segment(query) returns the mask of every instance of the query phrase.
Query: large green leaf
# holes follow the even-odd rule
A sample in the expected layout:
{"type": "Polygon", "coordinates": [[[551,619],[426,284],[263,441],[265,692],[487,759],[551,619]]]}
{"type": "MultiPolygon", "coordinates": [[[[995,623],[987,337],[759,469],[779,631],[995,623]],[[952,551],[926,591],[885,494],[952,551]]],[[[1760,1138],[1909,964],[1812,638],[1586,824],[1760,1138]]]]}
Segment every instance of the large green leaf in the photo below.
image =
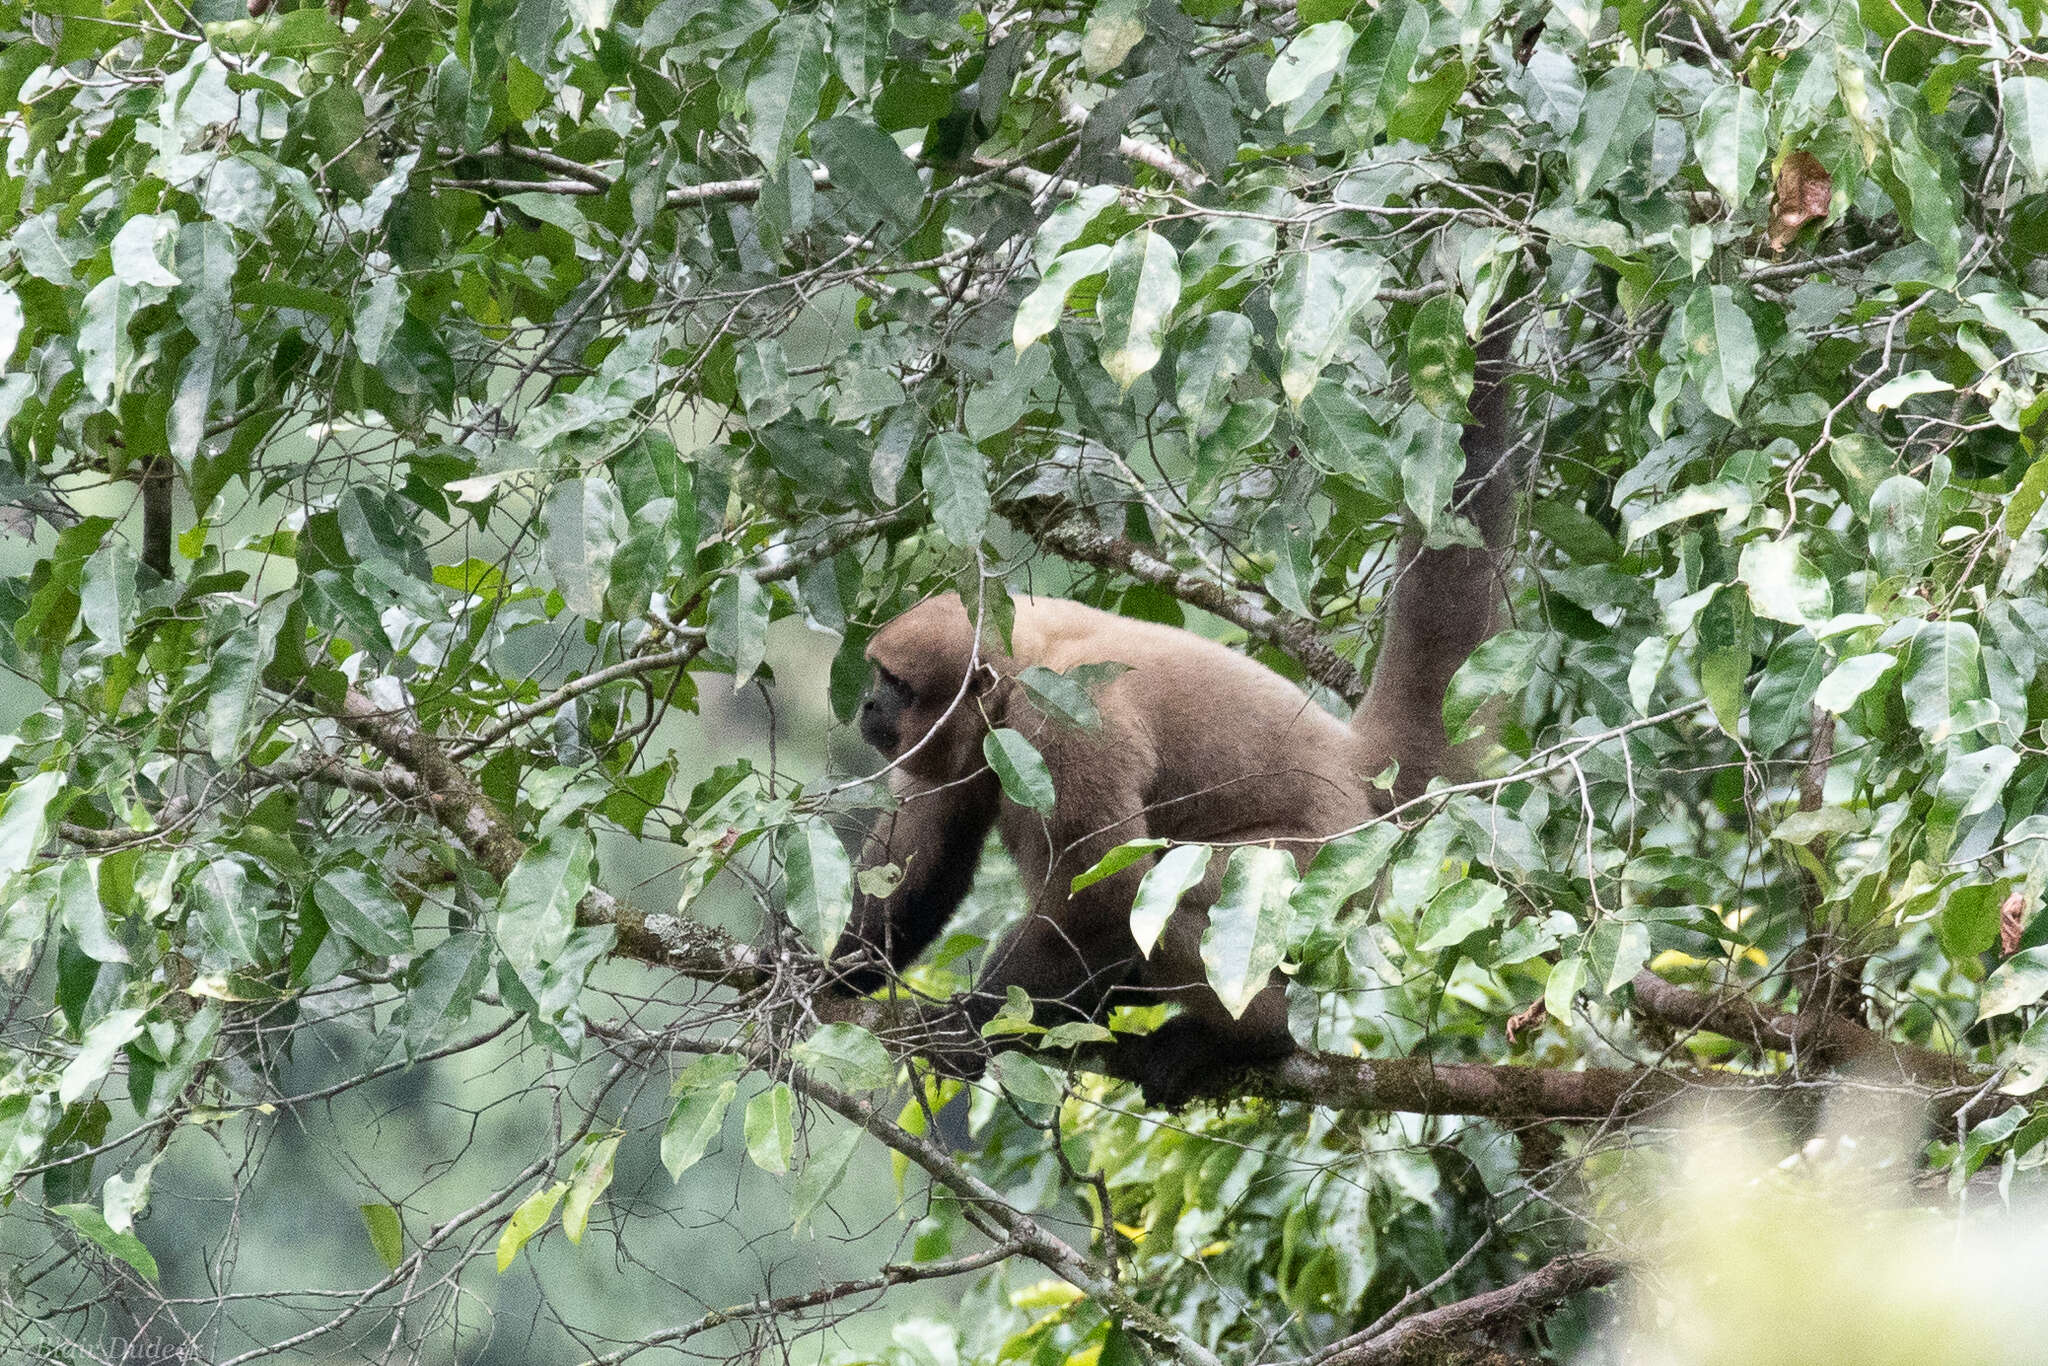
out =
{"type": "Polygon", "coordinates": [[[785,865],[786,912],[791,923],[811,948],[820,955],[832,954],[853,909],[853,876],[850,862],[836,832],[822,820],[810,819],[799,822],[785,837],[783,846],[785,865]]]}
{"type": "Polygon", "coordinates": [[[1267,984],[1268,977],[1284,958],[1289,928],[1289,899],[1297,883],[1294,857],[1283,850],[1255,846],[1233,849],[1200,946],[1208,981],[1231,1016],[1240,1017],[1267,984]]]}
{"type": "Polygon", "coordinates": [[[1767,111],[1762,98],[1747,85],[1737,84],[1718,87],[1703,104],[1694,138],[1703,176],[1731,206],[1738,206],[1746,196],[1766,155],[1767,111]]]}
{"type": "Polygon", "coordinates": [[[1605,189],[1630,164],[1637,143],[1651,130],[1654,113],[1653,93],[1654,77],[1641,67],[1628,66],[1611,69],[1594,83],[1585,101],[1583,115],[1566,151],[1573,188],[1581,199],[1605,189]]]}
{"type": "Polygon", "coordinates": [[[923,468],[924,487],[931,501],[934,522],[952,543],[966,550],[978,545],[987,526],[990,509],[986,458],[970,439],[956,432],[939,432],[925,448],[923,468]]]}
{"type": "Polygon", "coordinates": [[[772,172],[789,159],[798,141],[816,115],[827,72],[824,28],[817,18],[809,14],[791,13],[770,27],[768,44],[748,72],[745,89],[748,147],[772,172]]]}
{"type": "Polygon", "coordinates": [[[1106,279],[1096,307],[1102,330],[1101,349],[1103,367],[1124,390],[1152,369],[1159,359],[1166,325],[1179,299],[1180,281],[1177,253],[1164,237],[1144,228],[1119,240],[1109,259],[1106,279]]]}

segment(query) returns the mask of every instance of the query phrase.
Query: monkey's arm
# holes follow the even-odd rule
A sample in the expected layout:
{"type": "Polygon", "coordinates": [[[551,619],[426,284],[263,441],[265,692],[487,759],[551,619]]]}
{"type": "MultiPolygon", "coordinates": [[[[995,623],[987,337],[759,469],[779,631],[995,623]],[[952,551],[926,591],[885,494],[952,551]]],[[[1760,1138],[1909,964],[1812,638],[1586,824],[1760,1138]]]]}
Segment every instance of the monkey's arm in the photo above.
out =
{"type": "Polygon", "coordinates": [[[983,847],[1000,808],[1000,786],[993,772],[987,770],[942,787],[917,785],[901,793],[901,805],[877,824],[860,862],[863,869],[895,865],[902,870],[902,881],[884,898],[857,891],[853,915],[832,957],[843,965],[842,981],[862,994],[880,988],[888,974],[907,966],[937,937],[971,889],[983,847]]]}
{"type": "Polygon", "coordinates": [[[1024,813],[1006,820],[1006,839],[1028,883],[1036,883],[1035,870],[1043,870],[1044,881],[1025,920],[996,947],[982,971],[968,1008],[978,1024],[993,1016],[1012,986],[1020,987],[1040,1004],[1040,1024],[1099,1017],[1110,991],[1128,981],[1140,958],[1128,921],[1137,886],[1153,861],[1150,856],[1075,893],[1071,882],[1115,847],[1149,833],[1141,814],[1118,821],[1105,818],[1118,809],[1139,810],[1137,797],[1088,811],[1085,822],[1068,821],[1059,810],[1037,831],[1013,833],[1008,826],[1034,819],[1024,813]]]}

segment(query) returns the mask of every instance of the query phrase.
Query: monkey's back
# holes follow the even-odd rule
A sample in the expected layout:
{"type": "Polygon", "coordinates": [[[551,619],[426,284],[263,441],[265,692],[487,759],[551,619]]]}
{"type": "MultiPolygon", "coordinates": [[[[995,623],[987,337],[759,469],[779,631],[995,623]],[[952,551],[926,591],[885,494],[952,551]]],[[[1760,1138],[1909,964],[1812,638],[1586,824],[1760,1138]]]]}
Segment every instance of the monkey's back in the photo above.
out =
{"type": "Polygon", "coordinates": [[[1129,668],[1102,689],[1100,700],[1134,732],[1115,736],[1115,743],[1140,745],[1149,761],[1148,816],[1153,833],[1185,839],[1320,837],[1354,825],[1369,817],[1369,777],[1360,771],[1358,743],[1349,725],[1326,712],[1292,682],[1236,650],[1183,629],[1128,619],[1062,599],[1019,597],[1012,639],[1014,660],[1062,672],[1087,663],[1119,663],[1129,668]]]}

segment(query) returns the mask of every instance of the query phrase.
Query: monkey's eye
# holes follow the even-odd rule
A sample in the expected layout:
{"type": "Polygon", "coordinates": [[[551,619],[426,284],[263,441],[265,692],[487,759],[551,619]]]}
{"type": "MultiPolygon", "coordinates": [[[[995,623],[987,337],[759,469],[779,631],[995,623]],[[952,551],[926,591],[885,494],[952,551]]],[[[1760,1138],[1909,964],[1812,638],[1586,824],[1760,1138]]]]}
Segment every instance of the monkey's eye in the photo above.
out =
{"type": "Polygon", "coordinates": [[[876,672],[878,683],[881,687],[893,692],[906,701],[913,696],[914,690],[902,679],[881,666],[876,664],[876,672]]]}

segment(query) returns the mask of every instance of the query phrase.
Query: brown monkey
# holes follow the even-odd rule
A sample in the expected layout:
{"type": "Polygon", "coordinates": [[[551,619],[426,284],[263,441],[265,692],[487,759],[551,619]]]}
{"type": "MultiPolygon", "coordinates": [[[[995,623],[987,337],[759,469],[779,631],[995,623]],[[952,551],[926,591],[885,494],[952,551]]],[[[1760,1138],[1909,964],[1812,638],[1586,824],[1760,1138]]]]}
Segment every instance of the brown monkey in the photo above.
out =
{"type": "MultiPolygon", "coordinates": [[[[1376,673],[1350,726],[1322,711],[1295,685],[1251,659],[1188,631],[1130,620],[1065,600],[1018,598],[1009,651],[975,627],[958,595],[932,597],[884,626],[866,649],[877,681],[858,718],[863,738],[896,764],[893,785],[902,805],[876,831],[863,861],[904,870],[888,897],[861,896],[837,953],[852,987],[870,991],[933,942],[970,889],[987,834],[997,829],[1033,898],[1027,918],[993,952],[963,1009],[977,1030],[1019,985],[1040,1005],[1039,1019],[1098,1018],[1111,1001],[1179,1001],[1183,1011],[1141,1044],[1140,1079],[1148,1103],[1181,1105],[1206,1070],[1282,1057],[1293,1049],[1279,978],[1233,1019],[1208,987],[1198,945],[1227,860],[1213,858],[1207,880],[1185,896],[1149,958],[1140,957],[1128,923],[1133,898],[1150,858],[1073,894],[1070,881],[1119,844],[1149,835],[1184,842],[1273,842],[1306,862],[1327,838],[1419,793],[1452,762],[1441,710],[1449,678],[1495,627],[1502,556],[1512,530],[1516,476],[1501,367],[1509,334],[1496,329],[1484,348],[1455,506],[1479,526],[1486,548],[1404,545],[1376,673]],[[1057,671],[1104,661],[1128,667],[1095,693],[1102,725],[1086,731],[1044,717],[1015,678],[1033,664],[1057,671]],[[997,726],[1018,730],[1040,751],[1055,783],[1055,806],[1046,816],[1008,800],[983,755],[982,739],[997,726]],[[1391,796],[1371,783],[1391,763],[1399,765],[1391,796]]],[[[952,1069],[978,1074],[976,1057],[948,1056],[952,1069]]]]}

